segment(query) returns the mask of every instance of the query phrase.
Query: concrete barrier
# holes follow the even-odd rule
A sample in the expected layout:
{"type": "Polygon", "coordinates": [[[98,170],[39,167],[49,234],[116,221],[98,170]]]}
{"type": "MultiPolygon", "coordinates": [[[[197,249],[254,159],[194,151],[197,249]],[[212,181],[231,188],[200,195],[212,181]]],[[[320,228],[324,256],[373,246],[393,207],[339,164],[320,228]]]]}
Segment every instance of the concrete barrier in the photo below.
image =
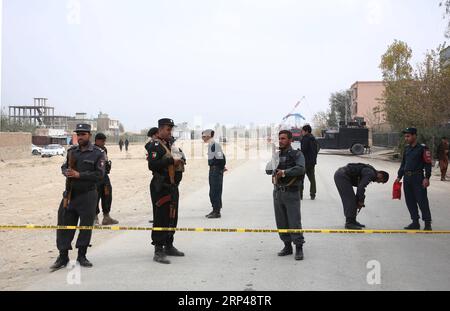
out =
{"type": "Polygon", "coordinates": [[[29,158],[31,155],[31,143],[32,137],[31,133],[27,133],[19,132],[15,133],[5,132],[0,132],[0,160],[6,161],[7,160],[29,158]]]}

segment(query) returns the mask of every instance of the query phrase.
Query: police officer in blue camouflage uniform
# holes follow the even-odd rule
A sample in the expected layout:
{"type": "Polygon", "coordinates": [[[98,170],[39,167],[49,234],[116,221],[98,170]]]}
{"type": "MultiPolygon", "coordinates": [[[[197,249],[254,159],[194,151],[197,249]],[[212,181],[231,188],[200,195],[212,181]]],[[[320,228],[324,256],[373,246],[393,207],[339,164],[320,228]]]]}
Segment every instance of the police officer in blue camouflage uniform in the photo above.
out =
{"type": "Polygon", "coordinates": [[[422,219],[425,223],[424,231],[432,231],[432,220],[427,193],[427,188],[429,187],[432,168],[432,160],[431,153],[427,146],[417,142],[417,128],[408,128],[403,132],[407,145],[405,149],[401,166],[398,172],[397,182],[400,182],[404,177],[404,191],[406,203],[413,222],[404,229],[408,230],[420,230],[420,225],[419,220],[420,218],[418,209],[420,208],[422,219]]]}
{"type": "MultiPolygon", "coordinates": [[[[88,124],[78,124],[75,131],[77,133],[78,145],[71,147],[67,153],[67,160],[61,167],[63,175],[67,178],[66,185],[66,190],[58,211],[58,225],[63,226],[77,226],[79,221],[79,226],[92,226],[96,215],[97,199],[97,184],[103,180],[105,173],[105,154],[103,150],[90,142],[91,136],[91,126],[88,124]]],[[[75,230],[57,230],[57,247],[60,253],[55,263],[50,267],[53,272],[64,267],[69,263],[69,252],[72,248],[72,241],[75,234],[75,230]]],[[[87,249],[90,245],[92,230],[80,230],[76,244],[78,251],[77,262],[84,267],[92,267],[92,263],[86,258],[87,249]]]]}
{"type": "MultiPolygon", "coordinates": [[[[300,197],[300,188],[305,172],[305,159],[303,153],[299,150],[294,150],[291,145],[293,136],[291,131],[284,130],[279,132],[279,144],[280,152],[278,157],[279,163],[269,163],[266,169],[266,173],[273,176],[274,189],[273,194],[276,224],[278,229],[302,229],[300,206],[301,202],[300,197]]],[[[285,246],[282,251],[277,254],[281,257],[293,254],[292,242],[296,247],[295,260],[303,260],[304,257],[303,250],[304,239],[303,234],[299,233],[292,234],[280,233],[280,239],[284,242],[285,246]]]]}

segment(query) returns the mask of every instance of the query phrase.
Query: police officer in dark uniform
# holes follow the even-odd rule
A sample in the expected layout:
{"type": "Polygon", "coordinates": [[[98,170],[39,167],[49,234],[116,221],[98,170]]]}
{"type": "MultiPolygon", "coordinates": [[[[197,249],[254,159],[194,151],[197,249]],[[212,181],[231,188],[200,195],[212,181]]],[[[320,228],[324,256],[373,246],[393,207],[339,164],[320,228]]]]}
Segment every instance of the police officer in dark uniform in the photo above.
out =
{"type": "Polygon", "coordinates": [[[398,173],[398,183],[404,178],[404,189],[405,199],[412,221],[410,225],[404,228],[407,230],[420,230],[418,205],[421,211],[422,218],[425,223],[424,231],[432,231],[432,220],[427,193],[427,188],[429,187],[432,168],[432,160],[431,153],[427,146],[422,144],[418,144],[417,139],[417,128],[409,128],[403,131],[407,145],[405,148],[402,163],[398,173]]]}
{"type": "MultiPolygon", "coordinates": [[[[172,137],[172,130],[175,125],[172,119],[162,119],[158,121],[158,133],[156,138],[147,146],[148,158],[148,167],[153,173],[153,177],[150,186],[151,196],[155,206],[153,227],[160,228],[176,228],[178,219],[178,207],[179,197],[178,186],[181,180],[182,175],[177,168],[184,163],[182,159],[174,159],[171,153],[171,147],[169,143],[172,137]]],[[[174,256],[181,257],[185,255],[173,246],[174,238],[174,232],[164,231],[152,231],[152,243],[155,247],[154,261],[165,264],[171,264],[166,256],[174,256]]]]}
{"type": "MultiPolygon", "coordinates": [[[[91,136],[91,126],[87,124],[78,124],[75,131],[77,135],[79,145],[71,147],[67,153],[67,160],[61,167],[63,175],[67,177],[66,186],[66,190],[58,211],[58,225],[65,226],[74,226],[78,225],[78,220],[80,226],[93,226],[96,212],[97,194],[97,190],[96,185],[104,178],[105,170],[105,155],[103,150],[95,146],[90,142],[91,136]]],[[[75,230],[57,230],[57,247],[60,253],[55,263],[51,266],[51,270],[55,271],[67,265],[69,261],[68,251],[72,249],[71,243],[75,235],[75,230]]],[[[87,249],[90,245],[92,230],[80,230],[76,244],[78,251],[78,256],[77,260],[82,267],[92,267],[92,265],[86,257],[87,249]]]]}
{"type": "Polygon", "coordinates": [[[103,180],[97,186],[98,196],[96,213],[95,224],[98,224],[98,216],[100,212],[99,205],[101,199],[101,203],[103,215],[102,225],[114,225],[119,223],[117,220],[113,219],[110,215],[112,203],[112,187],[111,182],[109,176],[112,166],[112,162],[108,158],[108,151],[105,145],[107,137],[102,133],[97,133],[95,137],[95,146],[101,149],[105,152],[105,175],[103,180]]]}
{"type": "MultiPolygon", "coordinates": [[[[155,139],[157,139],[158,129],[157,127],[153,127],[148,131],[147,136],[149,139],[149,140],[145,146],[147,160],[148,160],[148,149],[155,139]]],[[[149,223],[153,223],[153,219],[155,218],[155,209],[156,211],[155,203],[152,197],[151,197],[153,216],[153,217],[149,222],[149,223]]],[[[151,189],[151,185],[150,183],[150,187],[151,189]]]]}
{"type": "Polygon", "coordinates": [[[361,224],[356,220],[359,209],[360,211],[365,205],[365,191],[367,186],[372,182],[383,183],[387,183],[389,179],[389,174],[384,171],[378,171],[370,165],[361,163],[352,163],[337,170],[334,176],[335,183],[342,201],[346,220],[345,228],[351,230],[360,230],[366,226],[361,224]],[[353,187],[357,187],[357,191],[355,195],[353,187]]]}
{"type": "MultiPolygon", "coordinates": [[[[291,131],[282,130],[279,134],[279,144],[280,152],[278,155],[278,161],[273,159],[268,165],[265,172],[273,177],[274,189],[273,194],[276,223],[278,229],[302,229],[301,221],[300,202],[300,186],[305,173],[305,158],[300,150],[294,150],[291,145],[293,136],[291,131]]],[[[284,242],[285,246],[282,251],[278,253],[278,256],[287,256],[293,254],[292,242],[296,247],[295,260],[303,260],[304,257],[303,250],[304,239],[303,234],[290,234],[280,233],[280,239],[284,242]]]]}

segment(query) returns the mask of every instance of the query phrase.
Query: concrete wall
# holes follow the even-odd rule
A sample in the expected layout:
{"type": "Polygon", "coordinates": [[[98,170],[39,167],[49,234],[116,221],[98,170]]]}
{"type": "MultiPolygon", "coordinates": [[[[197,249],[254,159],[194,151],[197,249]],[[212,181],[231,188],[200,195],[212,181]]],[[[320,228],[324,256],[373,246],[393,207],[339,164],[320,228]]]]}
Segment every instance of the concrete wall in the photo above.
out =
{"type": "Polygon", "coordinates": [[[7,160],[29,158],[31,155],[31,145],[32,137],[31,133],[18,133],[0,132],[0,160],[7,160]]]}

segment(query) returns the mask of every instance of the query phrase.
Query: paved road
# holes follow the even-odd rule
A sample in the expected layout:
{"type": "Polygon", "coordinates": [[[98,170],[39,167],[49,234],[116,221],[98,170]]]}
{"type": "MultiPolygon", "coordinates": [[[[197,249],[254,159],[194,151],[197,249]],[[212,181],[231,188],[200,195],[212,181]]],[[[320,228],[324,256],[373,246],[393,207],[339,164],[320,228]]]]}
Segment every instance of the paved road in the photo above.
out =
{"type": "MultiPolygon", "coordinates": [[[[160,265],[152,261],[153,251],[148,233],[144,232],[117,233],[117,237],[92,250],[88,256],[95,265],[93,269],[81,269],[80,284],[69,285],[67,281],[68,274],[73,280],[75,270],[62,270],[45,276],[27,289],[32,290],[284,290],[450,290],[450,264],[450,236],[401,236],[383,235],[371,236],[349,235],[306,235],[305,261],[296,263],[292,257],[280,258],[275,255],[283,246],[277,235],[271,234],[205,233],[176,233],[176,246],[188,255],[184,258],[174,258],[171,265],[160,265]],[[368,269],[366,265],[371,259],[380,262],[381,285],[369,285],[367,280],[368,269]]],[[[223,218],[219,220],[208,220],[203,217],[209,210],[208,191],[206,187],[191,195],[182,199],[179,225],[183,227],[221,227],[274,228],[274,215],[272,206],[270,177],[264,175],[262,161],[250,161],[226,175],[225,181],[223,218]]],[[[302,205],[303,224],[305,228],[342,228],[344,220],[340,200],[332,179],[335,170],[351,161],[363,161],[388,170],[394,175],[397,168],[395,163],[341,156],[321,155],[317,174],[319,194],[316,201],[305,200],[302,205]]],[[[400,229],[410,222],[404,202],[391,201],[391,185],[369,185],[367,204],[359,219],[370,228],[385,229],[400,229]]],[[[433,214],[435,219],[435,229],[450,229],[450,208],[449,203],[450,183],[444,184],[434,181],[430,193],[433,214]]]]}

